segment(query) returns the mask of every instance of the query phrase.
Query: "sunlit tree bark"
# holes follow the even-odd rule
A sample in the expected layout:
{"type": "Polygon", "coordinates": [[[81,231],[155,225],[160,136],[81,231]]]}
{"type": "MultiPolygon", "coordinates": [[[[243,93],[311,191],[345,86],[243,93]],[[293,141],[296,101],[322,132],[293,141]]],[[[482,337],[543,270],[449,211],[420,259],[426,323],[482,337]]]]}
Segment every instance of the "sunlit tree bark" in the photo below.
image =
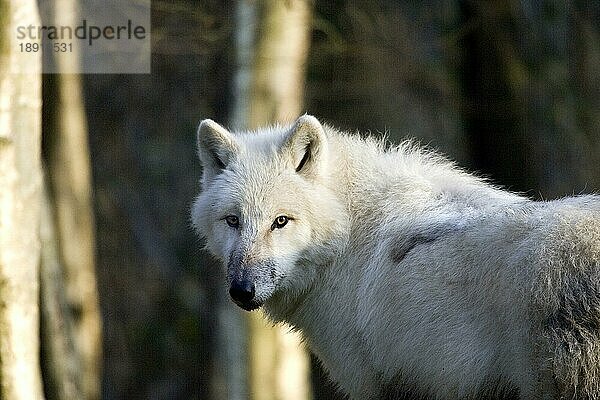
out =
{"type": "MultiPolygon", "coordinates": [[[[95,400],[100,398],[101,351],[101,321],[95,271],[95,233],[92,200],[91,171],[87,127],[80,74],[58,74],[46,77],[44,89],[45,106],[44,149],[47,160],[50,199],[53,205],[59,261],[63,269],[64,286],[69,313],[64,318],[72,318],[74,348],[81,365],[79,376],[83,399],[95,400]]],[[[56,0],[50,3],[49,16],[56,25],[76,26],[78,19],[77,0],[56,0]]],[[[78,71],[77,49],[75,45],[72,57],[55,57],[53,61],[58,71],[78,71]]]]}
{"type": "Polygon", "coordinates": [[[38,271],[40,252],[39,229],[40,222],[41,176],[40,154],[41,114],[40,57],[19,52],[18,44],[12,41],[16,26],[35,20],[38,13],[36,0],[0,0],[0,254],[0,398],[7,400],[43,399],[39,359],[38,271]],[[10,71],[29,71],[19,75],[10,71]]]}
{"type": "Polygon", "coordinates": [[[40,293],[42,369],[45,391],[48,400],[78,400],[83,398],[82,389],[82,380],[81,359],[75,349],[73,330],[73,320],[65,294],[63,267],[60,262],[58,240],[54,220],[54,209],[46,187],[43,194],[40,236],[41,240],[40,293]]]}

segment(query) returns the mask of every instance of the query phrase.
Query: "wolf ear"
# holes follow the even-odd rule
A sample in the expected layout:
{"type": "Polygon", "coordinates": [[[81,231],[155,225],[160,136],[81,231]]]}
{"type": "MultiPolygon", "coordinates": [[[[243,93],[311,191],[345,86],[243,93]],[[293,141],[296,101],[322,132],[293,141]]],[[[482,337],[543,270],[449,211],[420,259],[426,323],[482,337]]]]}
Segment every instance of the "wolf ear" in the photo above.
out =
{"type": "Polygon", "coordinates": [[[204,180],[218,174],[221,170],[225,169],[228,164],[237,150],[237,146],[230,133],[223,127],[217,123],[209,119],[205,119],[200,124],[197,133],[197,145],[199,158],[203,166],[203,178],[204,180]]]}
{"type": "Polygon", "coordinates": [[[296,172],[307,177],[313,177],[318,176],[320,172],[324,167],[324,160],[327,143],[325,134],[322,124],[314,117],[309,115],[305,115],[298,118],[285,141],[283,147],[283,151],[287,153],[296,172]]]}

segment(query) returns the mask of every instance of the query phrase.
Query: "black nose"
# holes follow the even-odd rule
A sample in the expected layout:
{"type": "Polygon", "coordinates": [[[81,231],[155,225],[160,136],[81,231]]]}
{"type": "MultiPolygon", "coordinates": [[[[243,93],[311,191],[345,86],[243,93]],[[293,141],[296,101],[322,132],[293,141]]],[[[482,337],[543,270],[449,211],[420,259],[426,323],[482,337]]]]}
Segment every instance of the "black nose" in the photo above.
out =
{"type": "Polygon", "coordinates": [[[250,301],[254,298],[255,294],[255,285],[248,280],[233,280],[229,291],[231,298],[237,302],[246,303],[250,301]]]}

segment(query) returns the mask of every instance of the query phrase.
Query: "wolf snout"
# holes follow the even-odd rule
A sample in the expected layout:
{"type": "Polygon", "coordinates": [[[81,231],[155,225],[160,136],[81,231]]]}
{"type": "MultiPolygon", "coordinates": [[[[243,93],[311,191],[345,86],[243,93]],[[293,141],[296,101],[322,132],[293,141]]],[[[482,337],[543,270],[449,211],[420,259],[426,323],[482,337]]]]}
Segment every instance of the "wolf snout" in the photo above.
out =
{"type": "Polygon", "coordinates": [[[233,280],[230,287],[229,292],[230,296],[238,305],[242,306],[250,303],[254,299],[255,295],[255,284],[246,279],[239,280],[233,280]]]}

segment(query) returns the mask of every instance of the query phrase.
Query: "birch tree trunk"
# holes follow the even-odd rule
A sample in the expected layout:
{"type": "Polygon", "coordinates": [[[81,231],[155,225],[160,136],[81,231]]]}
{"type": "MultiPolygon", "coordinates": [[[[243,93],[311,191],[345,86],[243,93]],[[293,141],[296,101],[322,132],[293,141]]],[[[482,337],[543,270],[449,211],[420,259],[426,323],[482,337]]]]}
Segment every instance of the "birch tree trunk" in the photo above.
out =
{"type": "MultiPolygon", "coordinates": [[[[91,166],[81,76],[77,74],[57,74],[46,77],[44,91],[45,105],[44,148],[47,160],[50,196],[55,222],[59,262],[63,269],[64,285],[69,312],[65,317],[72,318],[74,348],[81,366],[79,373],[81,391],[84,399],[95,400],[100,399],[100,381],[102,357],[101,320],[95,270],[95,231],[92,199],[91,166]]],[[[49,16],[55,25],[76,26],[79,20],[78,2],[74,0],[56,0],[50,3],[49,16]]],[[[79,71],[78,47],[73,46],[74,55],[54,59],[58,71],[79,71]]]]}
{"type": "Polygon", "coordinates": [[[41,224],[40,234],[41,240],[40,286],[41,338],[42,367],[45,393],[48,400],[78,400],[83,399],[81,359],[75,348],[73,329],[73,320],[66,297],[64,283],[64,269],[60,261],[58,240],[56,233],[54,209],[45,184],[43,192],[41,224]]]}
{"type": "MultiPolygon", "coordinates": [[[[309,44],[311,23],[311,3],[306,0],[293,0],[289,1],[269,0],[254,1],[240,0],[238,4],[236,46],[238,67],[235,79],[234,110],[231,118],[232,126],[239,129],[251,129],[277,122],[290,122],[302,112],[305,67],[309,44]]],[[[284,327],[271,327],[261,314],[253,313],[248,316],[248,342],[250,398],[257,400],[297,400],[310,398],[309,370],[311,363],[296,334],[291,333],[284,327]]]]}
{"type": "Polygon", "coordinates": [[[91,184],[89,151],[87,141],[87,130],[82,108],[81,83],[77,75],[64,75],[57,78],[56,106],[57,122],[49,152],[48,163],[52,202],[54,206],[61,264],[64,268],[64,284],[68,303],[74,322],[75,347],[82,360],[82,372],[84,399],[100,399],[101,347],[101,322],[95,272],[95,248],[94,221],[91,194],[91,184]]]}
{"type": "Polygon", "coordinates": [[[41,85],[40,81],[41,57],[22,53],[14,39],[16,27],[38,15],[37,4],[35,0],[0,0],[0,254],[0,398],[7,400],[43,399],[39,357],[38,269],[40,258],[39,228],[40,224],[41,176],[40,146],[41,124],[41,85]],[[10,73],[16,71],[30,71],[25,74],[10,73]]]}

